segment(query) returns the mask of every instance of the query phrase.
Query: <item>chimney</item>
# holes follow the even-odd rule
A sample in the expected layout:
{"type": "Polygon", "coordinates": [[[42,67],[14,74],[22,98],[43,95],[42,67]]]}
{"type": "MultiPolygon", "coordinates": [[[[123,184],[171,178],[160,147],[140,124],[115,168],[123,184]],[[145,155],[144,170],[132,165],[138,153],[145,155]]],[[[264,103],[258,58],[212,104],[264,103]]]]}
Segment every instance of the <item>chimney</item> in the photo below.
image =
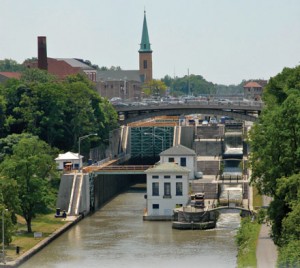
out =
{"type": "Polygon", "coordinates": [[[39,36],[38,39],[38,68],[44,70],[48,70],[47,55],[46,38],[45,36],[39,36]]]}

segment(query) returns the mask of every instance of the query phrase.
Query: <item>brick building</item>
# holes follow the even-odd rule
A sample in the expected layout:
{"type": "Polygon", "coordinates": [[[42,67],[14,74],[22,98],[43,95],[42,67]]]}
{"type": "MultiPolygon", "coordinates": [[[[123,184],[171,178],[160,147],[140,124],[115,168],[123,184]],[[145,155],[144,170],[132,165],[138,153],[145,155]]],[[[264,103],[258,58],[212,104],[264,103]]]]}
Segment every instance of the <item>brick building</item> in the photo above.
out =
{"type": "Polygon", "coordinates": [[[262,96],[264,86],[267,84],[267,81],[263,80],[258,82],[254,81],[250,81],[248,82],[243,86],[244,90],[244,96],[246,99],[260,101],[262,96]]]}
{"type": "Polygon", "coordinates": [[[96,82],[96,70],[92,67],[84,63],[82,60],[73,58],[51,58],[47,57],[47,53],[46,38],[45,36],[38,36],[38,59],[35,61],[24,61],[24,65],[29,68],[38,68],[43,70],[47,70],[51,74],[56,76],[60,79],[65,79],[67,76],[81,73],[86,75],[91,81],[96,82]]]}

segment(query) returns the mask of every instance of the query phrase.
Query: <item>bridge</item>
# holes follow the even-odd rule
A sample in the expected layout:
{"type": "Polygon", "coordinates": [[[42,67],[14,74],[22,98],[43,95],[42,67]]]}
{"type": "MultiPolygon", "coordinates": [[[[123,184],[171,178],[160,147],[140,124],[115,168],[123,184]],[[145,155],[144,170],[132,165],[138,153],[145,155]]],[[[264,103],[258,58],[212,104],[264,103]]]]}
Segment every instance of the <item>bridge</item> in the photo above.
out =
{"type": "Polygon", "coordinates": [[[258,116],[263,108],[263,102],[247,101],[248,102],[240,101],[230,102],[226,103],[220,102],[213,102],[205,101],[207,102],[180,103],[182,102],[172,103],[159,102],[157,103],[151,103],[143,105],[132,105],[128,104],[124,105],[116,105],[114,106],[119,116],[121,124],[125,124],[146,119],[157,116],[166,115],[176,115],[176,116],[192,114],[209,114],[227,116],[231,117],[245,121],[256,121],[258,116]]]}
{"type": "Polygon", "coordinates": [[[252,214],[252,211],[249,209],[242,207],[238,206],[234,206],[231,205],[227,206],[220,206],[209,210],[211,211],[215,211],[230,210],[228,209],[233,210],[231,209],[239,210],[244,213],[248,214],[252,214]]]}
{"type": "Polygon", "coordinates": [[[95,175],[104,174],[108,174],[112,175],[117,174],[130,174],[134,175],[141,174],[145,174],[145,172],[143,172],[154,165],[111,165],[109,166],[89,166],[83,169],[85,170],[82,170],[86,173],[94,173],[95,175]]]}

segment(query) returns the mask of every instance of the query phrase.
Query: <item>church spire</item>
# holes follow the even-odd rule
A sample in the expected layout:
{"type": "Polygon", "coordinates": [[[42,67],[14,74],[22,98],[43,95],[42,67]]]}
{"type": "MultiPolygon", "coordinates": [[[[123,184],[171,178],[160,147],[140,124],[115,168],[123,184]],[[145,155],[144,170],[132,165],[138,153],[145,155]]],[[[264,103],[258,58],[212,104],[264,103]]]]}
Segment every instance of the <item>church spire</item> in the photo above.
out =
{"type": "Polygon", "coordinates": [[[147,82],[151,80],[152,80],[153,75],[152,64],[152,55],[151,44],[150,46],[148,31],[146,17],[146,11],[144,11],[144,17],[143,26],[142,37],[139,51],[139,71],[142,81],[143,82],[147,82]]]}
{"type": "Polygon", "coordinates": [[[149,39],[147,24],[146,15],[146,11],[144,11],[144,17],[143,26],[141,42],[139,52],[152,52],[151,47],[151,45],[149,39]]]}

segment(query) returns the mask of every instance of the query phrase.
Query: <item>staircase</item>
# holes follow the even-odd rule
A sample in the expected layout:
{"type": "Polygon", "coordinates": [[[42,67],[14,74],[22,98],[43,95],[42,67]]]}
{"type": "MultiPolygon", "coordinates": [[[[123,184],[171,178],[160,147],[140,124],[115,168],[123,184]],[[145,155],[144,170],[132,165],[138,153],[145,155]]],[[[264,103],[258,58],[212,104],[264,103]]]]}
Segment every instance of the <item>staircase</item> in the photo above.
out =
{"type": "Polygon", "coordinates": [[[81,195],[82,181],[82,173],[78,174],[74,174],[72,189],[70,199],[69,205],[68,212],[67,214],[70,216],[78,215],[80,199],[81,195]]]}

